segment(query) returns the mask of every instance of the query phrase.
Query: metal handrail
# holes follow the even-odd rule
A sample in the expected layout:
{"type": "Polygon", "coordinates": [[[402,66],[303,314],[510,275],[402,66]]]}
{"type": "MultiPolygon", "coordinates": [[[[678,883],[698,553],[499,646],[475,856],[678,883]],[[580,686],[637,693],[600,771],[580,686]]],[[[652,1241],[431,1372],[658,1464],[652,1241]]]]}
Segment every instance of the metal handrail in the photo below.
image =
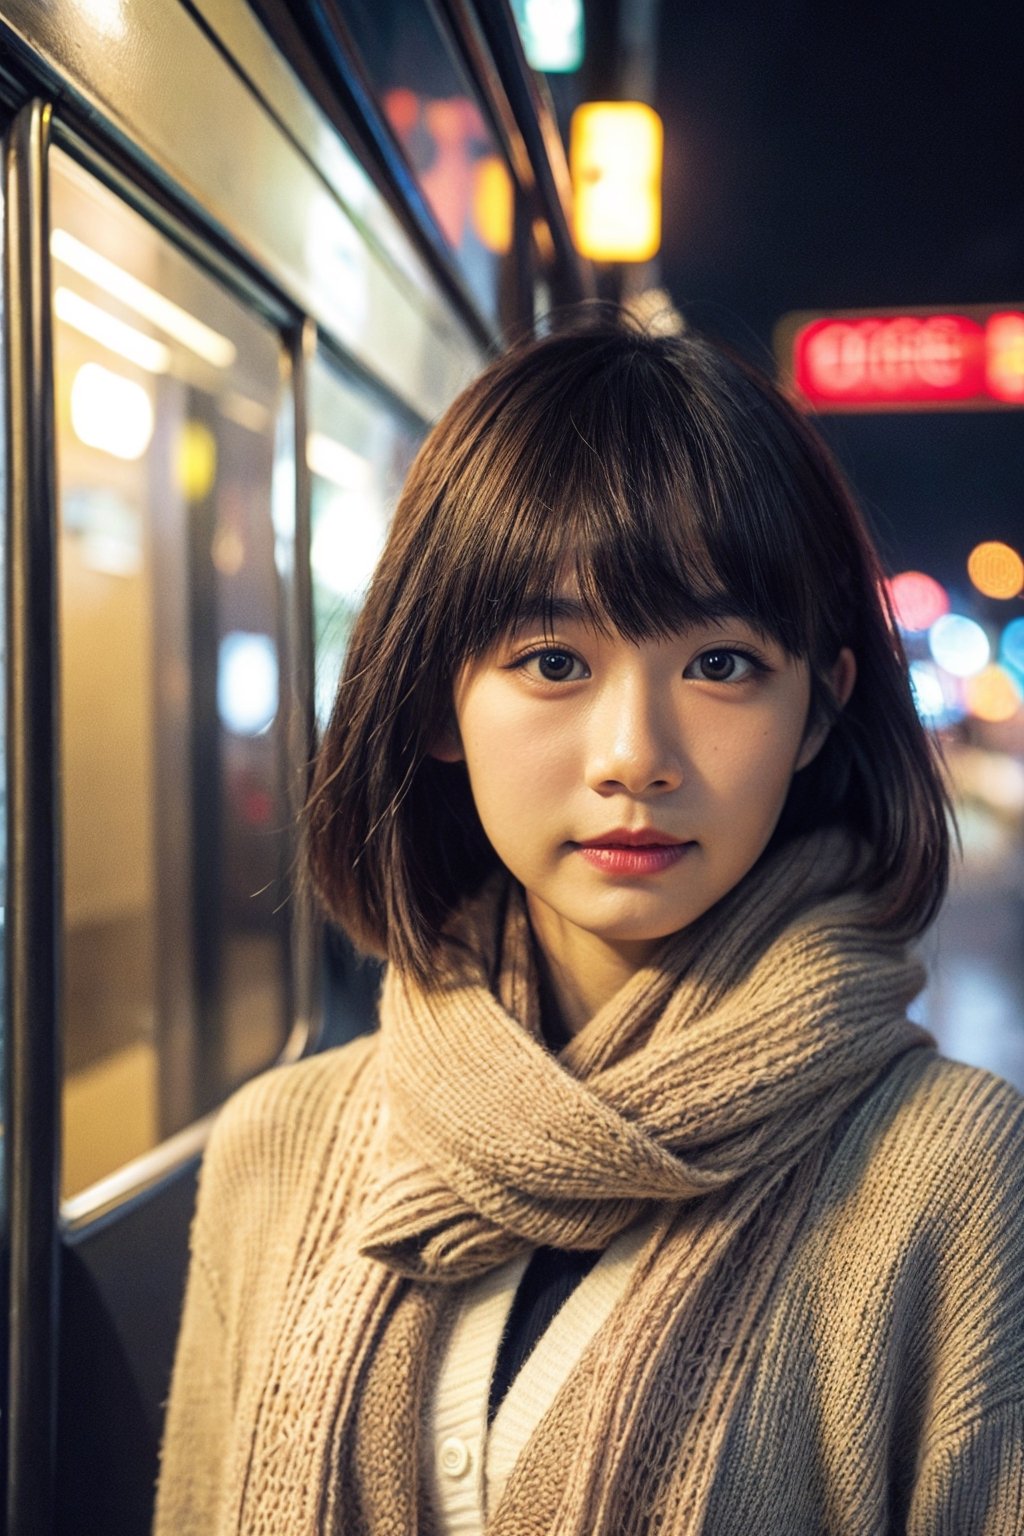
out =
{"type": "Polygon", "coordinates": [[[8,1536],[41,1536],[51,1528],[55,1439],[58,1273],[57,1219],[60,1146],[60,1068],[59,989],[61,909],[58,755],[59,660],[56,637],[57,564],[47,167],[51,106],[34,99],[12,121],[5,144],[4,240],[6,409],[7,851],[6,996],[7,1048],[5,1168],[9,1235],[8,1536]]]}

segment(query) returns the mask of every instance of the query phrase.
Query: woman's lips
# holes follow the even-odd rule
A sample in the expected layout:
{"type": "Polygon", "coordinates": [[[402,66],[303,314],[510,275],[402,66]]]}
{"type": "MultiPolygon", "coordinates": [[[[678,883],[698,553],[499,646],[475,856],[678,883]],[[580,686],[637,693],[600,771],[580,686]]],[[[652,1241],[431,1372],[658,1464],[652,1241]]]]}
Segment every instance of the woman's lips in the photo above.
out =
{"type": "Polygon", "coordinates": [[[667,844],[650,844],[638,846],[610,843],[577,844],[577,850],[584,859],[594,867],[611,874],[622,875],[648,875],[657,873],[678,863],[694,845],[691,841],[667,844]]]}

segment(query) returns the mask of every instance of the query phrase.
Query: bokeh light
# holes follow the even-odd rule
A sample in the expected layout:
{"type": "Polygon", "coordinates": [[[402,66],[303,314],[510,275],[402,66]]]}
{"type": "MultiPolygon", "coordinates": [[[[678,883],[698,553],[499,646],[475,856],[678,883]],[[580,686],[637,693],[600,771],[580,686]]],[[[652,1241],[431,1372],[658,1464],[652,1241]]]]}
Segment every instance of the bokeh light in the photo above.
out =
{"type": "Polygon", "coordinates": [[[315,578],[326,589],[353,602],[361,602],[384,546],[386,535],[386,520],[383,511],[371,496],[357,491],[345,494],[332,493],[318,501],[315,512],[311,551],[311,564],[315,578]]]}
{"type": "Polygon", "coordinates": [[[584,56],[585,22],[583,0],[512,0],[512,6],[528,62],[534,70],[547,73],[568,73],[580,69],[584,56]]]}
{"type": "Polygon", "coordinates": [[[189,420],[184,423],[178,440],[175,463],[175,470],[178,486],[190,502],[201,502],[208,496],[216,478],[217,460],[217,445],[214,436],[206,425],[197,420],[189,420]]]}
{"type": "Polygon", "coordinates": [[[153,407],[146,389],[138,382],[93,362],[87,362],[78,368],[72,383],[70,403],[72,428],[81,442],[125,461],[137,461],[146,452],[153,435],[155,420],[153,407]]]}
{"type": "Polygon", "coordinates": [[[920,571],[904,571],[893,577],[886,583],[891,604],[898,624],[905,632],[916,633],[926,631],[943,615],[949,611],[950,603],[948,595],[942,585],[932,577],[920,571]]]}
{"type": "Polygon", "coordinates": [[[991,315],[986,324],[986,373],[989,392],[996,398],[1017,404],[1024,402],[1024,315],[1014,312],[991,315]]]}
{"type": "Polygon", "coordinates": [[[1003,630],[999,651],[1001,663],[1017,672],[1024,680],[1024,617],[1013,619],[1003,630]]]}
{"type": "Polygon", "coordinates": [[[999,664],[991,664],[976,675],[966,680],[964,687],[966,704],[971,714],[983,721],[990,723],[1003,723],[1012,719],[1020,708],[1023,696],[1021,686],[1008,670],[999,664]]]}
{"type": "Polygon", "coordinates": [[[502,160],[496,156],[488,156],[478,162],[475,168],[475,181],[473,199],[473,218],[476,231],[482,243],[490,250],[498,254],[505,254],[511,249],[514,223],[514,193],[510,176],[502,160]]]}
{"type": "Polygon", "coordinates": [[[225,635],[220,642],[217,684],[218,710],[221,721],[226,729],[240,736],[258,735],[272,723],[278,707],[278,665],[276,648],[271,636],[261,633],[234,631],[225,635]]]}
{"type": "Polygon", "coordinates": [[[946,695],[938,668],[931,662],[910,662],[910,688],[918,713],[927,725],[934,728],[949,724],[955,717],[963,716],[963,710],[955,711],[946,695]]]}
{"type": "Polygon", "coordinates": [[[966,616],[950,613],[936,620],[929,630],[929,648],[936,663],[955,677],[967,678],[979,673],[989,662],[991,651],[989,640],[981,625],[966,616]]]}
{"type": "Polygon", "coordinates": [[[1024,586],[1024,561],[1016,550],[1004,543],[997,541],[987,541],[977,545],[970,553],[967,563],[968,574],[973,584],[983,595],[997,599],[1007,599],[1015,597],[1024,586]]]}
{"type": "Polygon", "coordinates": [[[664,132],[660,117],[648,104],[637,101],[585,101],[573,111],[570,128],[570,163],[574,192],[574,238],[580,254],[601,261],[646,261],[655,255],[661,245],[661,176],[664,132]]]}

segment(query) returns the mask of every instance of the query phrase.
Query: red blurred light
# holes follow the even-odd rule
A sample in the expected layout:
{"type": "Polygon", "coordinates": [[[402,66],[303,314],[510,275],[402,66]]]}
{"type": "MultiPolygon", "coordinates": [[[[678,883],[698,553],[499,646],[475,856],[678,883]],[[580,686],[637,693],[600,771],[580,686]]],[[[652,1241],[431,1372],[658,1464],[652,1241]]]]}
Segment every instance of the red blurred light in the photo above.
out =
{"type": "Polygon", "coordinates": [[[985,389],[983,326],[963,315],[940,315],[818,320],[804,327],[796,336],[794,350],[795,382],[811,403],[926,403],[938,400],[967,400],[985,389]]]}
{"type": "Polygon", "coordinates": [[[907,570],[888,580],[887,585],[889,596],[897,621],[902,628],[909,632],[922,632],[930,628],[935,621],[949,611],[950,603],[948,594],[939,582],[925,573],[907,570]]]}
{"type": "Polygon", "coordinates": [[[244,820],[252,826],[265,826],[270,823],[274,810],[274,801],[269,792],[258,788],[247,788],[242,795],[241,807],[244,820]]]}
{"type": "Polygon", "coordinates": [[[965,311],[856,312],[816,316],[794,315],[781,321],[777,331],[780,359],[798,394],[808,406],[825,411],[1024,406],[1024,312],[972,306],[965,311]]]}

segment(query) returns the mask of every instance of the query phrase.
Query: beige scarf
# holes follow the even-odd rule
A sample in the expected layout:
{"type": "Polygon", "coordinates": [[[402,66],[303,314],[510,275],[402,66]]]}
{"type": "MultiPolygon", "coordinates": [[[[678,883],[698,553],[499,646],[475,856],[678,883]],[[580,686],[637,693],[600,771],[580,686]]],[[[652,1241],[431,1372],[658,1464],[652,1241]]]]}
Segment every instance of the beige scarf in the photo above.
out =
{"type": "MultiPolygon", "coordinates": [[[[541,1044],[531,936],[520,891],[494,880],[453,922],[441,982],[429,991],[390,971],[382,1000],[382,1045],[387,1133],[376,1170],[368,1170],[359,1245],[331,1307],[345,1337],[332,1343],[330,1378],[317,1382],[317,1349],[306,1348],[301,1379],[283,1381],[278,1433],[285,1434],[289,1387],[296,1407],[321,1391],[333,1407],[314,1445],[297,1458],[267,1445],[252,1467],[277,1467],[265,1490],[297,1512],[293,1531],[406,1536],[430,1529],[416,1468],[422,1413],[457,1283],[486,1272],[531,1245],[599,1249],[643,1214],[658,1216],[629,1288],[525,1449],[486,1528],[497,1535],[698,1532],[719,1446],[758,1352],[767,1294],[805,1214],[842,1116],[899,1055],[932,1039],[905,1016],[923,976],[898,935],[871,925],[872,900],[852,890],[859,859],[847,836],[833,830],[793,842],[766,859],[715,909],[664,946],[555,1058],[541,1044]]],[[[260,1508],[260,1487],[250,1485],[245,1507],[260,1508]]]]}

